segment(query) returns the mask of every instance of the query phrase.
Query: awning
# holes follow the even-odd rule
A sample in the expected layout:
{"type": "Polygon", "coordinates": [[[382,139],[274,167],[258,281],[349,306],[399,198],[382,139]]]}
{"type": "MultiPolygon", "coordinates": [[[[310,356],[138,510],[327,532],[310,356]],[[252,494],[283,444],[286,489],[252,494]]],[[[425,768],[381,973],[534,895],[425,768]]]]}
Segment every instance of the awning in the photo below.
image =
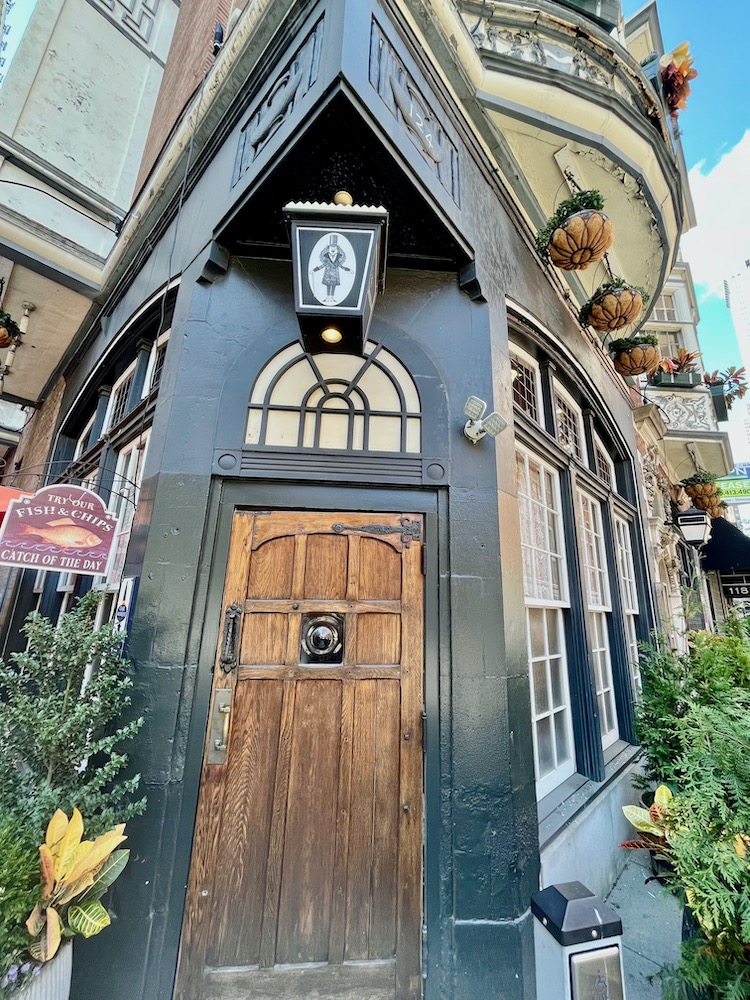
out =
{"type": "Polygon", "coordinates": [[[1,525],[10,502],[21,497],[34,495],[27,492],[21,491],[10,487],[0,486],[0,525],[1,525]]]}
{"type": "Polygon", "coordinates": [[[723,517],[713,518],[711,536],[701,551],[701,560],[704,571],[713,571],[750,573],[750,538],[734,525],[723,517]]]}

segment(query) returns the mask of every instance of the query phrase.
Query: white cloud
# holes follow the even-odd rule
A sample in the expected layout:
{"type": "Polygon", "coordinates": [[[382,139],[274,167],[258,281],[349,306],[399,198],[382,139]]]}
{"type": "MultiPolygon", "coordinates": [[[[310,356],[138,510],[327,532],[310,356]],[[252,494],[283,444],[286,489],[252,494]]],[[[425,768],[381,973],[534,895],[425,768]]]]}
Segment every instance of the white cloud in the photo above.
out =
{"type": "Polygon", "coordinates": [[[726,153],[710,171],[704,173],[705,160],[689,171],[689,179],[697,222],[697,226],[682,238],[682,250],[691,267],[696,284],[702,286],[703,295],[724,297],[723,280],[738,271],[744,260],[750,257],[750,197],[748,193],[750,182],[750,129],[735,146],[726,153]]]}

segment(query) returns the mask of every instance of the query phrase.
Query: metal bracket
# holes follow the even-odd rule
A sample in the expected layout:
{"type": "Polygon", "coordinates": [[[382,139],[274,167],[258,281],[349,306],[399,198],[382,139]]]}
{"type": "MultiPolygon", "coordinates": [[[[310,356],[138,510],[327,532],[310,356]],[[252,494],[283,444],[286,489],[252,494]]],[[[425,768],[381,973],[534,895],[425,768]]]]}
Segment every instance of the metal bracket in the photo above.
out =
{"type": "Polygon", "coordinates": [[[340,523],[332,524],[332,530],[337,533],[342,533],[346,531],[353,531],[371,534],[383,535],[390,534],[400,534],[402,544],[409,549],[412,540],[421,541],[421,523],[406,516],[400,516],[400,526],[381,524],[373,524],[353,526],[340,523]]]}
{"type": "Polygon", "coordinates": [[[239,636],[241,619],[243,614],[243,606],[235,602],[225,609],[225,619],[224,632],[220,662],[222,668],[225,673],[229,673],[237,667],[237,659],[238,655],[237,644],[239,636]]]}

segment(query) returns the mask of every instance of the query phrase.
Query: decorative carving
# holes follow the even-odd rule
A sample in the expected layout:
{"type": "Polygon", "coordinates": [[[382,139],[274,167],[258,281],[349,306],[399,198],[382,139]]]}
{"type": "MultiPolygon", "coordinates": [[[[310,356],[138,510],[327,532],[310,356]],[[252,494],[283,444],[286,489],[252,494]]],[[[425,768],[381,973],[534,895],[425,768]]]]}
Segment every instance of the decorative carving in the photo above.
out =
{"type": "Polygon", "coordinates": [[[222,668],[225,673],[229,673],[236,668],[238,652],[237,645],[240,629],[240,624],[243,613],[243,608],[241,604],[235,602],[225,609],[225,619],[224,632],[220,662],[222,668]]]}
{"type": "Polygon", "coordinates": [[[346,525],[339,522],[332,525],[332,530],[337,533],[341,533],[345,531],[354,531],[369,534],[383,535],[390,534],[400,534],[402,544],[409,549],[412,540],[421,541],[421,527],[419,522],[413,521],[408,516],[400,516],[400,526],[381,524],[373,524],[354,526],[346,525]]]}
{"type": "Polygon", "coordinates": [[[445,153],[436,145],[435,140],[439,126],[429,113],[411,85],[407,81],[404,86],[395,76],[390,76],[390,83],[396,103],[401,113],[405,126],[416,138],[419,145],[424,153],[438,165],[443,159],[445,153]]]}
{"type": "Polygon", "coordinates": [[[123,26],[143,43],[148,44],[152,33],[159,6],[160,0],[95,0],[94,6],[116,24],[123,26]]]}
{"type": "Polygon", "coordinates": [[[667,413],[670,425],[673,429],[684,430],[698,430],[715,431],[716,427],[710,411],[710,396],[705,393],[674,393],[663,399],[660,394],[659,404],[667,413]]]}
{"type": "Polygon", "coordinates": [[[317,79],[324,24],[322,17],[273,82],[242,131],[238,151],[235,184],[242,177],[262,149],[290,116],[317,79]]]}
{"type": "Polygon", "coordinates": [[[403,125],[409,137],[455,202],[460,203],[458,146],[449,136],[422,90],[407,71],[405,66],[374,18],[372,22],[369,67],[370,83],[397,120],[403,125]]]}

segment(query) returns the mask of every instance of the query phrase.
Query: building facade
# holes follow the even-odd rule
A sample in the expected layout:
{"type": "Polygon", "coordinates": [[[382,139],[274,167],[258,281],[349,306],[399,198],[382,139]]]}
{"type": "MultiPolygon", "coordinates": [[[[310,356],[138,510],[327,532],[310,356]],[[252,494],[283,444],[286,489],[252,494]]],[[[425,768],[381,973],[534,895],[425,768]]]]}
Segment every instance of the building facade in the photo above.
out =
{"type": "MultiPolygon", "coordinates": [[[[131,863],[114,890],[115,927],[107,936],[77,946],[73,996],[194,1000],[235,996],[426,998],[536,997],[530,894],[542,886],[576,879],[603,895],[616,876],[636,748],[632,703],[638,688],[637,645],[654,627],[656,592],[634,410],[641,399],[614,370],[601,338],[578,323],[578,311],[607,271],[561,273],[539,259],[532,237],[564,194],[600,189],[617,232],[609,266],[658,297],[675,261],[679,233],[692,220],[681,155],[658,88],[641,65],[660,43],[653,6],[625,27],[616,4],[390,0],[257,0],[232,13],[213,58],[213,22],[228,11],[203,0],[183,0],[136,192],[74,340],[49,375],[55,412],[47,472],[95,488],[121,518],[116,560],[102,588],[101,619],[125,607],[136,710],[146,722],[130,757],[149,794],[148,813],[130,824],[131,863]],[[358,207],[381,207],[389,216],[384,280],[363,349],[337,350],[299,337],[286,205],[317,204],[326,246],[345,248],[348,231],[332,198],[343,190],[358,207]],[[505,418],[507,430],[472,444],[463,432],[472,395],[505,418]]],[[[24,612],[35,605],[54,618],[91,585],[85,577],[24,572],[14,591],[4,648],[14,650],[24,612]]],[[[334,301],[357,253],[322,273],[334,301]]]]}

